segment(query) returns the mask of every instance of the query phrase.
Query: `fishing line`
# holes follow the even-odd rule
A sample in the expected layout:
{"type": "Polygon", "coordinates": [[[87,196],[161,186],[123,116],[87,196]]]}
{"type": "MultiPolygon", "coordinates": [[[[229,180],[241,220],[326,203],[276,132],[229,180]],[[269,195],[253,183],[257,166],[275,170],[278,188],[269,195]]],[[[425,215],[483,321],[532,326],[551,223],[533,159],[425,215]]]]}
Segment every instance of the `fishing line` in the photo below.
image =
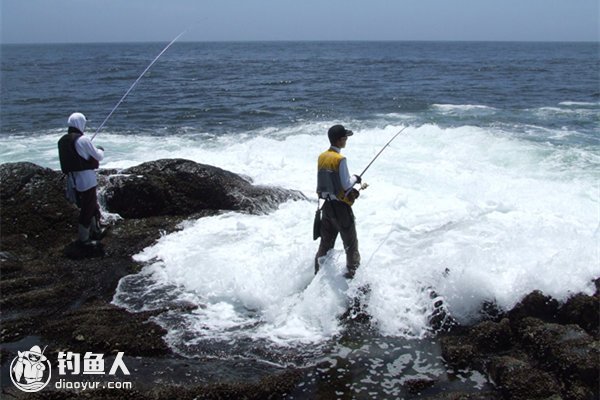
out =
{"type": "MultiPolygon", "coordinates": [[[[370,257],[366,264],[364,266],[365,268],[370,264],[374,257],[388,240],[392,234],[393,233],[399,231],[409,231],[411,230],[406,228],[401,225],[398,227],[399,224],[392,224],[392,225],[388,233],[373,252],[370,257]]],[[[398,196],[397,195],[396,200],[400,197],[398,196]]]]}
{"type": "MultiPolygon", "coordinates": [[[[375,156],[365,168],[359,176],[361,177],[381,154],[391,143],[394,140],[409,126],[407,125],[398,131],[383,147],[375,156]]],[[[365,268],[370,264],[376,254],[378,253],[381,248],[387,241],[393,232],[396,230],[393,225],[388,233],[375,250],[371,255],[364,267],[365,268]]]]}
{"type": "Polygon", "coordinates": [[[376,254],[387,241],[394,231],[396,230],[394,226],[393,225],[388,233],[371,255],[364,267],[365,268],[370,264],[376,254]]]}
{"type": "Polygon", "coordinates": [[[118,102],[113,108],[108,115],[97,129],[91,139],[93,140],[111,116],[141,79],[146,73],[162,55],[162,54],[166,52],[169,47],[177,41],[188,29],[187,29],[182,32],[169,43],[154,59],[139,76],[133,83],[118,102]]]}

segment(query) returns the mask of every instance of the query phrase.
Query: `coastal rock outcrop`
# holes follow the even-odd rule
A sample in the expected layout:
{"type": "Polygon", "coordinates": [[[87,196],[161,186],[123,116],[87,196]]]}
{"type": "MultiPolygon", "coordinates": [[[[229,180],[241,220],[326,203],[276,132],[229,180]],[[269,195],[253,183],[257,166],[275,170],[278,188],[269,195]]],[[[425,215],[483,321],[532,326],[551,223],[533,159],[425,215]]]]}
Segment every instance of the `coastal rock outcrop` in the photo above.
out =
{"type": "Polygon", "coordinates": [[[483,321],[469,327],[460,327],[441,337],[443,359],[452,368],[469,368],[479,370],[491,379],[505,399],[544,399],[553,398],[576,399],[595,399],[600,393],[600,342],[598,332],[600,297],[598,292],[591,296],[579,293],[568,299],[564,304],[538,291],[534,291],[526,296],[512,309],[494,320],[483,321]]]}
{"type": "MultiPolygon", "coordinates": [[[[56,360],[58,352],[67,349],[80,352],[95,351],[114,356],[116,351],[126,351],[127,365],[149,381],[162,382],[159,386],[145,385],[143,378],[136,383],[138,389],[127,392],[98,390],[91,394],[72,391],[47,391],[34,398],[70,399],[79,397],[152,399],[161,398],[278,398],[295,385],[296,371],[263,366],[259,372],[250,361],[247,365],[235,360],[216,361],[221,371],[238,371],[251,370],[256,381],[209,383],[214,371],[214,365],[205,361],[185,359],[173,353],[164,341],[165,331],[151,319],[153,313],[132,313],[111,304],[116,289],[122,277],[138,272],[141,267],[131,257],[155,242],[162,234],[178,230],[182,220],[210,215],[225,209],[247,212],[266,212],[286,200],[303,198],[301,193],[279,188],[254,186],[236,174],[183,160],[163,160],[127,170],[132,174],[143,175],[153,188],[150,196],[134,189],[140,187],[121,180],[125,176],[114,170],[101,170],[99,180],[101,201],[106,193],[109,204],[132,202],[140,209],[123,207],[123,218],[116,221],[103,241],[106,251],[99,257],[82,259],[65,257],[65,246],[75,238],[78,208],[67,202],[64,193],[65,184],[62,173],[30,163],[8,163],[0,165],[0,288],[1,326],[2,396],[16,398],[32,398],[30,393],[19,392],[8,380],[8,364],[17,356],[17,352],[31,347],[30,341],[49,345],[45,354],[56,360]],[[154,195],[164,200],[165,208],[151,207],[156,201],[154,195]],[[195,172],[207,171],[206,179],[192,176],[195,172]],[[147,206],[152,212],[141,212],[147,206]]],[[[121,210],[116,206],[110,212],[121,210]]]]}
{"type": "Polygon", "coordinates": [[[74,233],[78,213],[77,208],[71,205],[65,200],[63,175],[56,171],[27,162],[9,163],[0,165],[0,222],[2,229],[2,245],[3,249],[19,246],[21,251],[21,259],[27,253],[35,253],[36,248],[47,248],[57,241],[64,240],[65,236],[74,233]]]}
{"type": "Polygon", "coordinates": [[[141,218],[160,215],[184,215],[203,210],[233,210],[259,214],[271,211],[284,201],[306,199],[302,192],[280,188],[254,185],[240,176],[220,168],[182,159],[163,159],[145,163],[107,176],[107,182],[103,192],[104,201],[108,210],[119,214],[125,218],[141,218]]]}
{"type": "MultiPolygon", "coordinates": [[[[195,214],[209,215],[224,210],[261,214],[273,211],[284,201],[306,199],[302,192],[276,187],[254,185],[237,174],[215,167],[181,159],[164,159],[145,163],[121,171],[113,170],[99,170],[99,197],[108,212],[115,213],[126,219],[165,216],[189,217],[195,214]]],[[[58,245],[64,245],[75,237],[78,209],[67,201],[64,194],[65,182],[63,173],[28,162],[0,164],[0,222],[2,229],[3,249],[19,247],[20,255],[16,258],[7,250],[0,255],[6,268],[16,267],[24,260],[36,258],[58,245]]],[[[63,250],[72,258],[82,258],[73,245],[63,250]]]]}

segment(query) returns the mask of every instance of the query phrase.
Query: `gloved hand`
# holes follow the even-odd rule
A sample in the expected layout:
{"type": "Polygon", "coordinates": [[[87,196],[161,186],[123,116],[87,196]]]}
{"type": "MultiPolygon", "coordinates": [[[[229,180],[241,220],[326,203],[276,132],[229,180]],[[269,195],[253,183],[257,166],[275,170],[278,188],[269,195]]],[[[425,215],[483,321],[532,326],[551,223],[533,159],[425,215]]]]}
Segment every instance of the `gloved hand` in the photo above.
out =
{"type": "Polygon", "coordinates": [[[356,179],[356,184],[360,184],[362,182],[362,178],[361,177],[357,175],[353,175],[356,179]]]}
{"type": "Polygon", "coordinates": [[[360,195],[360,192],[357,190],[353,188],[347,193],[346,197],[353,203],[360,195]]]}
{"type": "Polygon", "coordinates": [[[96,146],[96,148],[100,150],[105,151],[105,149],[101,146],[96,146]]]}

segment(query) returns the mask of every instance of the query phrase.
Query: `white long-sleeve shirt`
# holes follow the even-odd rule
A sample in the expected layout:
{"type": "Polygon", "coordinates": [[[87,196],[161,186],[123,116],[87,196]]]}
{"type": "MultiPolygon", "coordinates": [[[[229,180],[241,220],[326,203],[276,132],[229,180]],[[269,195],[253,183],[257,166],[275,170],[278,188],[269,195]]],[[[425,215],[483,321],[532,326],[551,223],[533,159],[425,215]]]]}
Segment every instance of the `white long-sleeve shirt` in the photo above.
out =
{"type": "MultiPolygon", "coordinates": [[[[91,157],[95,159],[99,162],[103,160],[104,156],[104,152],[94,146],[89,138],[83,135],[75,142],[75,149],[80,156],[87,160],[91,157]]],[[[97,186],[97,181],[96,172],[93,170],[84,170],[82,171],[71,172],[71,175],[75,183],[75,189],[79,192],[85,191],[97,186]]]]}

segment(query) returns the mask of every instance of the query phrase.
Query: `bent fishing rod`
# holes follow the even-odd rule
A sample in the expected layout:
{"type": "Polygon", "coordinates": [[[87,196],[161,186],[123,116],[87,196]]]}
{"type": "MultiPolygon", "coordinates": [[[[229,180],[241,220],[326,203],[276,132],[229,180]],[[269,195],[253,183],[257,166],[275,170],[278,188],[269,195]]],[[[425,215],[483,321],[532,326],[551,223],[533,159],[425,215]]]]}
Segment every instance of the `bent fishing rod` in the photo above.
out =
{"type": "Polygon", "coordinates": [[[124,100],[137,84],[146,73],[162,55],[162,54],[166,52],[168,48],[178,40],[188,29],[187,29],[182,32],[169,43],[154,59],[139,76],[133,83],[117,103],[113,108],[108,115],[97,129],[91,138],[93,140],[108,120],[124,100]]]}

